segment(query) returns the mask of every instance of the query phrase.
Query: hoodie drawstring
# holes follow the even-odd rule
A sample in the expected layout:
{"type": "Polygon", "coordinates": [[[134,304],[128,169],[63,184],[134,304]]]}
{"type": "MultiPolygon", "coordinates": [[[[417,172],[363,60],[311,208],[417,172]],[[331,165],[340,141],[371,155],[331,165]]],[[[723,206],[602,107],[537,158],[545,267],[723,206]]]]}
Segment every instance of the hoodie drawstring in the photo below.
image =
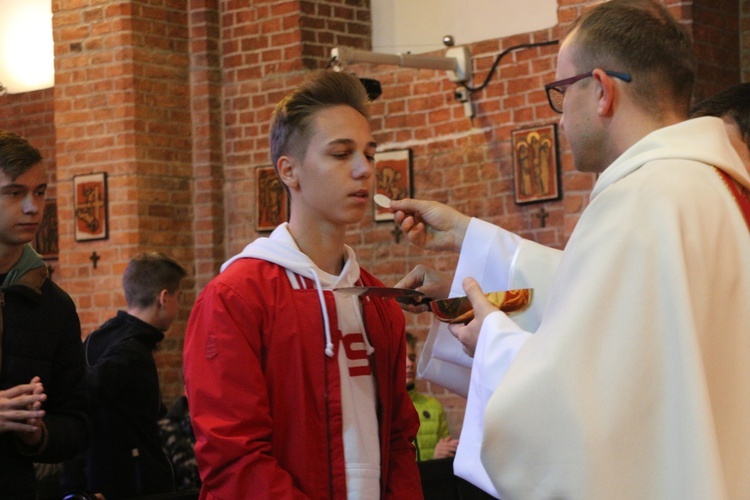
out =
{"type": "Polygon", "coordinates": [[[333,357],[334,353],[332,339],[330,329],[330,323],[324,297],[322,286],[316,271],[312,268],[308,268],[310,271],[314,279],[323,315],[326,341],[325,354],[330,357],[333,357]]]}
{"type": "MultiPolygon", "coordinates": [[[[361,330],[363,333],[363,339],[365,346],[366,353],[368,356],[372,355],[374,351],[374,347],[370,344],[365,326],[361,315],[357,313],[357,319],[359,323],[361,330]]],[[[351,299],[353,303],[354,310],[358,310],[359,306],[359,296],[352,296],[351,299]]]]}

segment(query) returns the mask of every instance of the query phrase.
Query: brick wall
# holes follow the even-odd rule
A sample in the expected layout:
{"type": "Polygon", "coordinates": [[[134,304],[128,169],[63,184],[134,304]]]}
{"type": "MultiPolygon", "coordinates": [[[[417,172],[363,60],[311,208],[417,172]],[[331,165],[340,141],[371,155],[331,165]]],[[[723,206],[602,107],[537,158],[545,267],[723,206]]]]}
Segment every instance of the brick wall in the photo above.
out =
{"type": "MultiPolygon", "coordinates": [[[[121,286],[121,275],[129,259],[140,251],[157,250],[167,252],[191,270],[193,261],[192,206],[192,147],[187,16],[184,3],[171,0],[135,0],[115,3],[92,0],[56,0],[53,4],[53,24],[55,33],[56,81],[54,92],[60,228],[60,283],[76,301],[84,336],[125,306],[121,286]],[[75,240],[73,228],[73,176],[106,171],[108,181],[109,237],[103,240],[81,242],[75,240]],[[100,258],[95,268],[90,258],[95,251],[100,258]]],[[[167,399],[173,399],[180,391],[181,337],[188,311],[184,311],[157,354],[167,399]]],[[[191,304],[195,294],[189,279],[186,300],[191,304]]]]}
{"type": "Polygon", "coordinates": [[[694,97],[697,101],[712,95],[726,87],[740,81],[739,1],[735,0],[695,0],[692,7],[693,19],[691,26],[695,42],[695,48],[698,61],[698,67],[694,97]]]}
{"type": "Polygon", "coordinates": [[[47,192],[47,198],[56,198],[56,168],[54,114],[53,88],[40,90],[18,94],[5,95],[0,97],[0,128],[18,133],[22,136],[30,139],[35,147],[39,149],[42,155],[50,186],[47,192]]]}
{"type": "MultiPolygon", "coordinates": [[[[268,164],[268,123],[274,104],[312,69],[326,66],[333,45],[369,49],[369,3],[365,0],[286,1],[282,0],[130,0],[116,3],[97,0],[53,0],[56,59],[56,89],[0,98],[1,125],[21,132],[43,149],[49,169],[58,171],[52,191],[58,197],[61,253],[57,278],[78,304],[85,335],[124,305],[119,280],[127,260],[140,250],[159,249],[174,255],[191,271],[184,309],[157,356],[167,403],[180,391],[181,341],[190,304],[225,259],[261,234],[255,230],[255,167],[268,164]],[[110,191],[109,239],[76,243],[73,233],[72,182],[74,175],[107,171],[110,191]],[[95,252],[102,257],[95,270],[89,257],[95,252]]],[[[586,203],[595,177],[575,172],[563,134],[559,139],[563,199],[542,204],[516,205],[512,193],[511,131],[528,126],[556,122],[558,117],[548,108],[542,85],[554,77],[556,46],[514,52],[505,57],[486,88],[470,96],[475,115],[471,120],[453,96],[454,86],[444,72],[364,65],[347,69],[381,81],[384,95],[374,103],[372,125],[381,150],[412,149],[414,196],[439,200],[554,247],[563,248],[586,203]],[[542,227],[541,208],[547,215],[542,227]]],[[[419,262],[451,272],[457,256],[423,251],[395,236],[391,222],[375,222],[369,215],[347,234],[363,265],[392,285],[419,262]]],[[[665,0],[666,5],[694,31],[706,68],[700,92],[731,78],[731,57],[715,61],[710,54],[740,52],[731,39],[732,2],[665,0]]],[[[554,39],[593,0],[559,0],[560,27],[470,45],[476,85],[482,82],[498,53],[515,45],[554,39]]],[[[447,407],[454,434],[460,429],[464,400],[439,388],[425,383],[422,388],[437,395],[447,407]]],[[[740,0],[744,36],[742,57],[745,79],[750,72],[747,39],[750,0],[740,0]]],[[[408,328],[424,340],[430,317],[407,315],[408,328]]]]}
{"type": "Polygon", "coordinates": [[[225,253],[225,237],[223,193],[224,178],[223,169],[224,156],[223,143],[222,111],[221,34],[218,0],[191,0],[189,7],[191,103],[193,148],[193,209],[194,263],[195,281],[199,290],[218,272],[220,263],[225,253]]]}

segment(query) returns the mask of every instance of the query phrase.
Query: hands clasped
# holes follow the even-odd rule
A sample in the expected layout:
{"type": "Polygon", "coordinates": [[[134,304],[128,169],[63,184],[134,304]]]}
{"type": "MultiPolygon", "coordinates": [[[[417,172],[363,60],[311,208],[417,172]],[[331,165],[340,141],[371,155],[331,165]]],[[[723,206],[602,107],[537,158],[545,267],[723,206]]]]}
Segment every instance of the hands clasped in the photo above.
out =
{"type": "Polygon", "coordinates": [[[39,377],[34,377],[29,383],[15,386],[0,392],[0,433],[9,432],[15,432],[26,445],[33,446],[39,443],[43,436],[43,429],[42,419],[46,413],[40,408],[47,397],[39,377]]]}

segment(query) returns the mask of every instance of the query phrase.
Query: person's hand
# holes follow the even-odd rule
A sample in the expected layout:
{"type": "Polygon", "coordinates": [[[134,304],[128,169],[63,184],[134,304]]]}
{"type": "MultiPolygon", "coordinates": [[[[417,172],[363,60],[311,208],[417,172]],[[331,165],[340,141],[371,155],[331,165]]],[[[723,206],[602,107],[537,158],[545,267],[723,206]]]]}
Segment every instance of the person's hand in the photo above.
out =
{"type": "Polygon", "coordinates": [[[34,377],[29,384],[23,384],[4,390],[0,392],[0,433],[7,432],[15,432],[24,443],[30,446],[34,446],[40,442],[43,436],[43,426],[41,420],[45,413],[41,408],[42,404],[47,398],[39,377],[34,377]]]}
{"type": "MultiPolygon", "coordinates": [[[[432,268],[419,264],[395,285],[396,288],[404,288],[417,290],[423,292],[426,298],[433,300],[445,298],[449,296],[452,277],[438,271],[432,268]]],[[[425,300],[418,304],[414,304],[399,302],[403,310],[414,313],[429,311],[428,300],[425,300]]]]}
{"type": "Polygon", "coordinates": [[[475,352],[482,324],[486,316],[498,310],[486,297],[480,286],[474,278],[465,278],[462,283],[463,288],[468,298],[472,304],[474,312],[474,319],[466,325],[454,324],[449,325],[449,330],[462,344],[466,353],[473,358],[475,352]]]}
{"type": "Polygon", "coordinates": [[[471,218],[439,202],[411,199],[407,198],[399,200],[392,200],[390,207],[396,222],[411,243],[429,250],[448,250],[459,251],[471,218]]]}
{"type": "Polygon", "coordinates": [[[446,436],[445,438],[440,439],[436,445],[434,452],[433,459],[438,459],[452,457],[454,457],[460,440],[454,439],[450,436],[446,436]]]}
{"type": "Polygon", "coordinates": [[[26,423],[35,429],[29,432],[17,432],[19,439],[27,445],[32,447],[38,445],[44,437],[44,425],[42,419],[44,415],[42,408],[42,404],[46,399],[46,395],[42,384],[39,377],[34,377],[30,383],[33,387],[32,395],[37,399],[26,408],[30,411],[35,412],[35,416],[27,419],[26,423]]]}

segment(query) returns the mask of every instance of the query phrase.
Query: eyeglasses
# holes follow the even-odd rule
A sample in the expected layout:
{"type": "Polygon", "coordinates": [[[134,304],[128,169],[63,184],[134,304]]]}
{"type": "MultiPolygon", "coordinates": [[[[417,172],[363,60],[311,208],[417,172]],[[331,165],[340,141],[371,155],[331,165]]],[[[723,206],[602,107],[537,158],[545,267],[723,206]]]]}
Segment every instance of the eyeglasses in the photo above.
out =
{"type": "MultiPolygon", "coordinates": [[[[579,81],[592,76],[593,71],[587,73],[581,74],[568,78],[550,83],[545,85],[545,89],[550,107],[556,112],[562,114],[564,97],[568,87],[579,81]]],[[[631,82],[632,78],[630,74],[626,73],[604,70],[604,73],[612,77],[617,78],[625,82],[631,82]]]]}

